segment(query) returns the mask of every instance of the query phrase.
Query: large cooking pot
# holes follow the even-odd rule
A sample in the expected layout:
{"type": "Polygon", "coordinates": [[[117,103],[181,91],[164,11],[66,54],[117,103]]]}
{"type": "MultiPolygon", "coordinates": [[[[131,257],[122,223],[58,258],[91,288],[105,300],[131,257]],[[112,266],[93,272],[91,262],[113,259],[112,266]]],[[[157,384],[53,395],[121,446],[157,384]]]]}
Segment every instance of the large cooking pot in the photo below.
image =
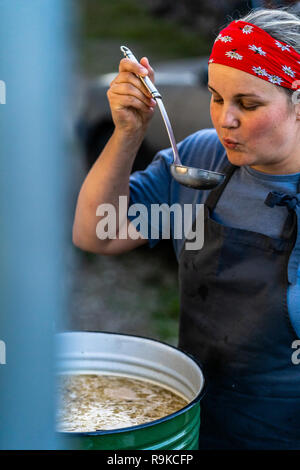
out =
{"type": "Polygon", "coordinates": [[[200,421],[200,401],[203,395],[204,385],[204,378],[199,364],[189,355],[174,347],[155,340],[137,336],[102,332],[80,332],[76,331],[56,334],[57,346],[57,372],[65,374],[103,374],[123,376],[152,381],[158,384],[172,389],[187,398],[188,405],[176,412],[160,419],[145,424],[124,428],[91,432],[60,432],[59,435],[64,438],[68,448],[77,449],[123,450],[136,449],[148,450],[167,449],[193,450],[198,448],[198,444],[200,421]]]}

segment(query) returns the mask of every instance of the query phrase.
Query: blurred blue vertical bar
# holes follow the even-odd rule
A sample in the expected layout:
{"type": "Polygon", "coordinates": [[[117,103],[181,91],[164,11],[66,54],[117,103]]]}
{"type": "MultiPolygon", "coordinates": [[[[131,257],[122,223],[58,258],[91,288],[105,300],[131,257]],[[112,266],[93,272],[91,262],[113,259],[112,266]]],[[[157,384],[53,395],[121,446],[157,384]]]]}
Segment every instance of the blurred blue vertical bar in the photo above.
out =
{"type": "Polygon", "coordinates": [[[55,449],[61,446],[55,435],[54,414],[53,339],[57,323],[63,315],[66,304],[66,295],[63,291],[64,277],[64,256],[67,237],[65,227],[67,174],[66,161],[66,102],[69,83],[70,55],[71,5],[68,0],[0,0],[0,80],[5,83],[6,99],[5,104],[0,104],[0,313],[0,339],[5,356],[4,364],[0,359],[0,449],[55,449]]]}

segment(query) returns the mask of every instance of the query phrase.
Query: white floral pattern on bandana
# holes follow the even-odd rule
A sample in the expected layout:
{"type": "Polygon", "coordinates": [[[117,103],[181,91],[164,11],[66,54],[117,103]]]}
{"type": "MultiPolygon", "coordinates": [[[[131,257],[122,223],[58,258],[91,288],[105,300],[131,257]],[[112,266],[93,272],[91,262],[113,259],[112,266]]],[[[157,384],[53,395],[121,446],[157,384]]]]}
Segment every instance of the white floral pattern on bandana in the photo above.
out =
{"type": "Polygon", "coordinates": [[[275,40],[275,42],[276,46],[280,48],[283,51],[290,51],[290,46],[282,44],[277,40],[275,40]]]}
{"type": "Polygon", "coordinates": [[[253,66],[252,69],[256,74],[262,76],[266,76],[267,78],[268,74],[267,71],[259,66],[257,67],[253,66]]]}
{"type": "Polygon", "coordinates": [[[219,34],[215,40],[214,42],[216,42],[220,40],[221,41],[227,43],[225,42],[230,42],[232,41],[232,37],[228,36],[222,36],[222,34],[219,34]]]}
{"type": "Polygon", "coordinates": [[[255,45],[250,45],[248,46],[250,50],[251,50],[257,54],[261,55],[266,56],[266,52],[262,50],[262,48],[255,45]]]}
{"type": "Polygon", "coordinates": [[[285,66],[282,66],[282,69],[284,72],[285,73],[291,77],[295,77],[296,72],[291,69],[292,68],[287,66],[287,65],[283,65],[285,66]]]}
{"type": "Polygon", "coordinates": [[[228,51],[224,54],[226,55],[232,59],[235,58],[233,59],[242,60],[243,58],[243,56],[236,52],[237,51],[232,50],[230,51],[228,51]]]}
{"type": "Polygon", "coordinates": [[[282,80],[281,78],[275,75],[272,75],[268,74],[268,79],[271,83],[279,85],[281,84],[282,80]]]}
{"type": "Polygon", "coordinates": [[[253,30],[253,26],[249,25],[245,25],[242,30],[243,33],[246,34],[250,34],[253,30]]]}
{"type": "Polygon", "coordinates": [[[273,84],[282,86],[286,88],[295,89],[295,83],[300,83],[300,54],[291,46],[274,38],[264,30],[250,23],[239,20],[234,20],[225,28],[219,33],[214,43],[213,49],[209,59],[209,65],[213,62],[239,69],[265,80],[273,84]]]}
{"type": "Polygon", "coordinates": [[[223,42],[230,42],[232,41],[232,37],[228,36],[222,36],[220,40],[223,42]]]}

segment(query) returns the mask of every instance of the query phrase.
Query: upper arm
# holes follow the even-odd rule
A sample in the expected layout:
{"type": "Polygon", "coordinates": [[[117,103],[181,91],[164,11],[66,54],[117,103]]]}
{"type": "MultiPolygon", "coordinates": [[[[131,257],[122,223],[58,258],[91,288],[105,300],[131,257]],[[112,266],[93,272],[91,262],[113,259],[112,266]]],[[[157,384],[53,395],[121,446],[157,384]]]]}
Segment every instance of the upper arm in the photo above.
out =
{"type": "Polygon", "coordinates": [[[148,240],[149,245],[151,248],[155,246],[163,236],[163,231],[162,220],[157,221],[153,215],[154,210],[163,204],[171,205],[170,198],[170,189],[171,177],[169,168],[173,158],[171,149],[166,149],[157,153],[155,157],[145,170],[132,173],[130,177],[130,197],[128,213],[128,219],[137,226],[139,230],[148,240]]]}

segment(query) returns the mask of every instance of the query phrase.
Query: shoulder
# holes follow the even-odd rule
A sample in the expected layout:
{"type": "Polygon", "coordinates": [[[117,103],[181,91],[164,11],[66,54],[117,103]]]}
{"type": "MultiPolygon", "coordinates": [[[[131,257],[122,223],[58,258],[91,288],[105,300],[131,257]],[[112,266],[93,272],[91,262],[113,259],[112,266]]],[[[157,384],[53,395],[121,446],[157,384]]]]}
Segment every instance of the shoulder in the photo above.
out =
{"type": "MultiPolygon", "coordinates": [[[[214,128],[204,128],[188,136],[183,140],[177,144],[179,155],[183,165],[199,167],[209,170],[217,169],[219,166],[222,167],[226,159],[227,161],[226,151],[220,141],[216,131],[214,128]]],[[[163,165],[167,170],[173,161],[173,153],[171,147],[158,152],[153,161],[154,167],[157,165],[163,165]]]]}
{"type": "Polygon", "coordinates": [[[216,131],[215,128],[205,128],[195,132],[184,139],[180,144],[190,143],[195,142],[203,144],[211,144],[216,145],[221,144],[216,131]]]}
{"type": "MultiPolygon", "coordinates": [[[[170,167],[173,161],[173,152],[171,148],[166,148],[157,153],[152,161],[145,170],[133,173],[130,177],[130,186],[132,197],[132,201],[137,202],[142,193],[147,195],[153,202],[160,201],[167,201],[169,197],[170,184],[173,189],[180,185],[176,181],[171,178],[170,167]]],[[[200,130],[188,136],[178,144],[178,150],[181,161],[183,165],[195,167],[213,171],[221,171],[227,161],[226,151],[222,145],[214,128],[209,128],[200,130]]]]}

